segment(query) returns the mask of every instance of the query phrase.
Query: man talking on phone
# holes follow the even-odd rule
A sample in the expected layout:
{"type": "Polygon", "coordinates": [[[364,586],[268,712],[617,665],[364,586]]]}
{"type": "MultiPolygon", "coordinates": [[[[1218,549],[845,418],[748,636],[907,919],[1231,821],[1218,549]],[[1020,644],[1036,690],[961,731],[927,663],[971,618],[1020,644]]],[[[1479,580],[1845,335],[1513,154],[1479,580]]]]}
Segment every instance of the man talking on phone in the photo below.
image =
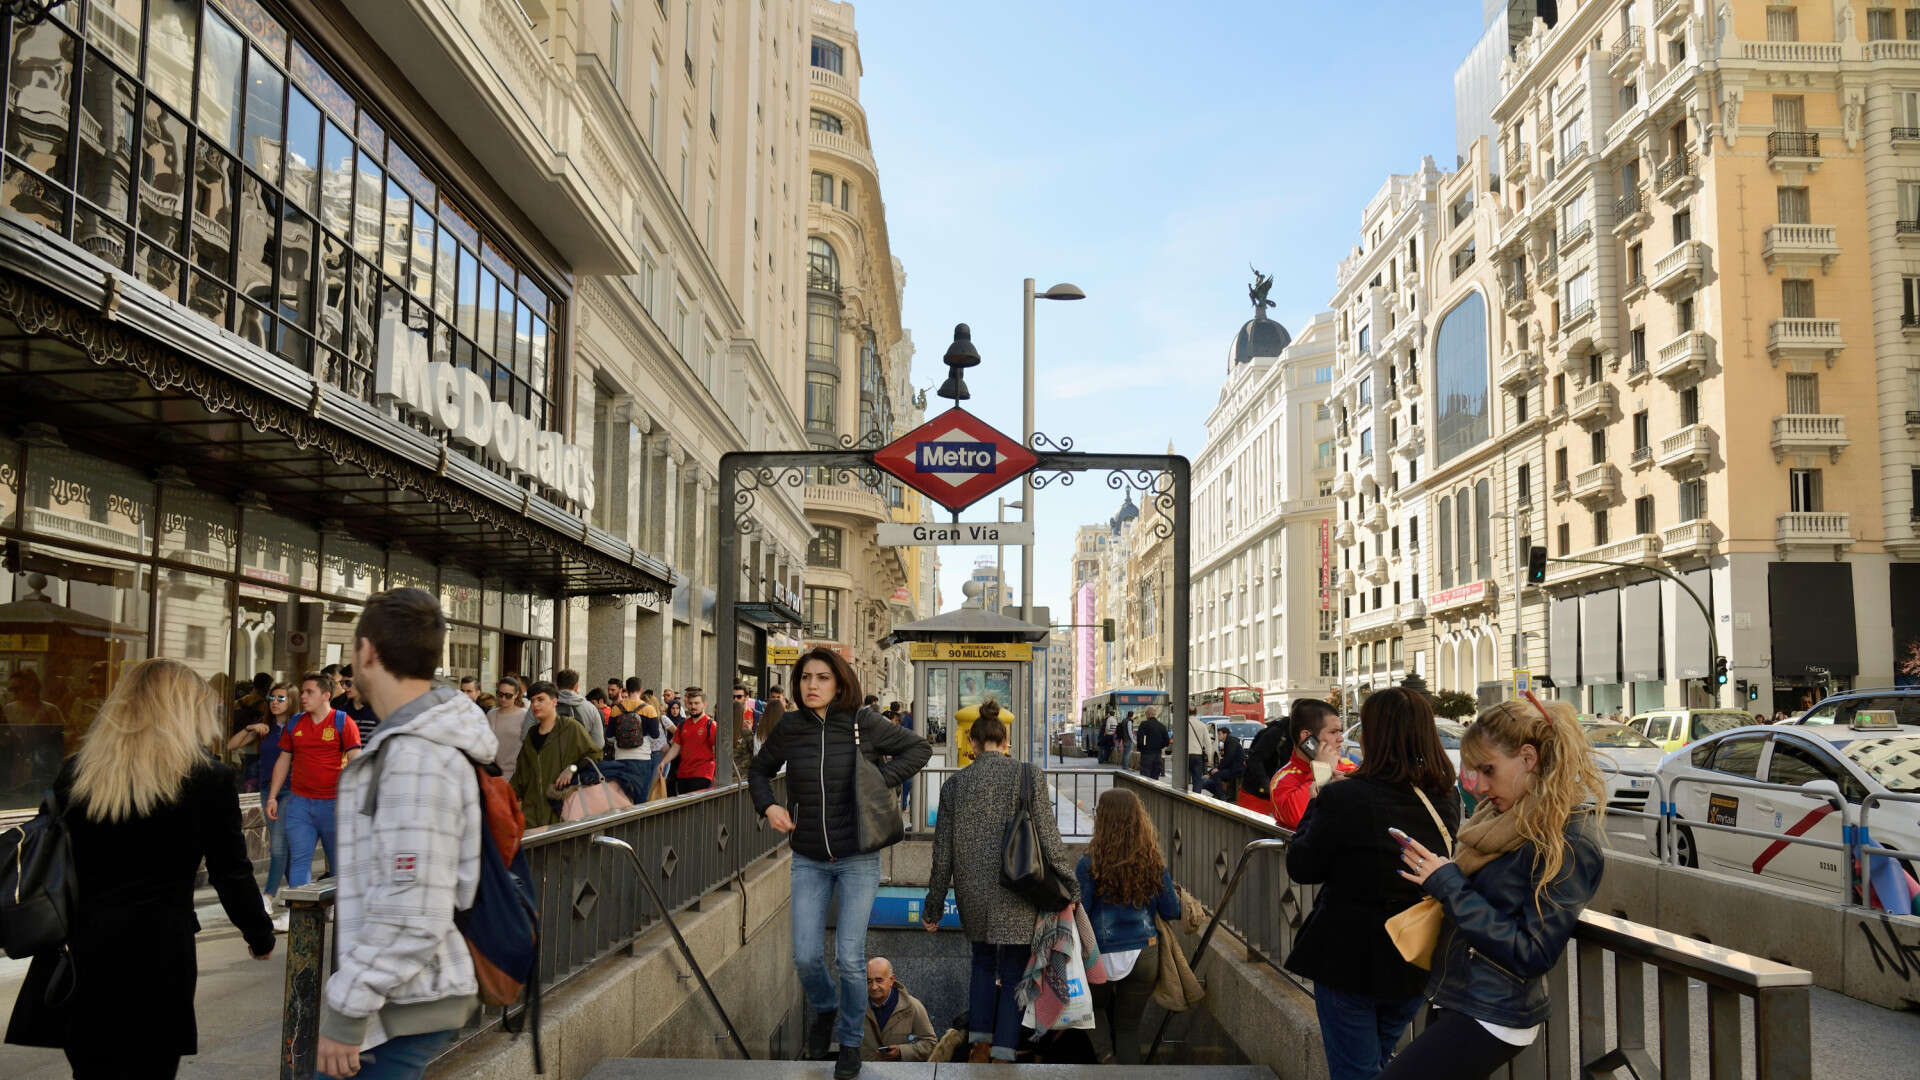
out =
{"type": "Polygon", "coordinates": [[[1322,787],[1351,773],[1355,767],[1341,759],[1343,735],[1339,713],[1329,703],[1316,699],[1298,699],[1288,718],[1288,743],[1293,748],[1286,765],[1273,776],[1270,787],[1274,818],[1277,823],[1290,830],[1297,829],[1309,803],[1322,787]]]}

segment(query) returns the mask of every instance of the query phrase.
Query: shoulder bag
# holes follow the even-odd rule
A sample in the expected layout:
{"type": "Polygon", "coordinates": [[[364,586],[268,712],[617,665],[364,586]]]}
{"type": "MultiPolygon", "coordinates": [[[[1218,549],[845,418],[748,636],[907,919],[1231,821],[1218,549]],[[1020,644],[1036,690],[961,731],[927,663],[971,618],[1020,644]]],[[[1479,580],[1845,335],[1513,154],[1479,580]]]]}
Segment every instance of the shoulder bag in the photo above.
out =
{"type": "MultiPolygon", "coordinates": [[[[1389,937],[1405,961],[1423,970],[1430,970],[1432,957],[1444,920],[1444,908],[1436,898],[1427,896],[1408,908],[1387,919],[1384,925],[1389,937]]],[[[1431,816],[1445,842],[1448,858],[1452,855],[1453,841],[1451,835],[1425,793],[1416,785],[1413,790],[1431,816]]]]}
{"type": "Polygon", "coordinates": [[[855,805],[856,829],[856,843],[860,854],[873,852],[900,842],[905,834],[903,813],[897,791],[889,785],[878,767],[866,757],[861,745],[861,729],[870,712],[863,708],[853,716],[854,758],[851,775],[855,805]]]}
{"type": "Polygon", "coordinates": [[[75,912],[76,875],[64,813],[67,801],[50,788],[45,794],[37,817],[0,832],[0,944],[9,957],[19,959],[65,945],[75,912]]]}
{"type": "Polygon", "coordinates": [[[1048,864],[1039,831],[1033,820],[1034,789],[1033,774],[1038,769],[1021,762],[1021,793],[1012,819],[1005,828],[1001,884],[1023,898],[1038,911],[1050,913],[1059,911],[1070,903],[1072,894],[1066,879],[1048,864]]]}

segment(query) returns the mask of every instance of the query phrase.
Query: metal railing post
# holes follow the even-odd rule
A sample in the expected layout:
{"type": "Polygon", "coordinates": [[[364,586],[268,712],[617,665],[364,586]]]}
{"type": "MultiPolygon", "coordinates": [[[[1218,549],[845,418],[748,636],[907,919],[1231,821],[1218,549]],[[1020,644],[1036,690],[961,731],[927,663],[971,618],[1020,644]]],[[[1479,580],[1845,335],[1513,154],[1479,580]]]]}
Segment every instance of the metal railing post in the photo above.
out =
{"type": "MultiPolygon", "coordinates": [[[[1243,849],[1221,899],[1195,947],[1190,965],[1197,968],[1204,960],[1211,939],[1231,901],[1252,856],[1263,851],[1284,850],[1288,841],[1277,837],[1251,841],[1243,849]]],[[[1160,1047],[1173,1014],[1169,1012],[1164,1014],[1151,1045],[1141,1061],[1149,1065],[1160,1047]]],[[[1179,947],[1177,940],[1173,946],[1179,947]]]]}

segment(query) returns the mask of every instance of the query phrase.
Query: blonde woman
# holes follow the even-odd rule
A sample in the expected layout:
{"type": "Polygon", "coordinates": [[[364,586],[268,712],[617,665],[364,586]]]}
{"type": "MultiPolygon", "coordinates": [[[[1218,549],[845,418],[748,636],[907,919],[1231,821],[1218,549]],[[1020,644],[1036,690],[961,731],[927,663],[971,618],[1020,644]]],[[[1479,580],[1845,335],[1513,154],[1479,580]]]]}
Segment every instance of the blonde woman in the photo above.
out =
{"type": "Polygon", "coordinates": [[[1447,922],[1436,947],[1427,992],[1436,1011],[1434,1020],[1380,1075],[1385,1080],[1485,1077],[1536,1041],[1549,1009],[1544,977],[1557,962],[1603,875],[1604,863],[1594,808],[1605,806],[1606,787],[1569,703],[1542,704],[1530,694],[1483,711],[1461,739],[1462,762],[1478,776],[1483,799],[1474,816],[1460,830],[1453,858],[1437,854],[1415,839],[1403,842],[1403,876],[1442,902],[1447,922]]]}
{"type": "Polygon", "coordinates": [[[220,741],[220,703],[204,679],[176,660],[152,659],[129,668],[104,701],[78,753],[68,761],[54,784],[69,829],[79,905],[67,949],[35,956],[15,1003],[6,1042],[63,1048],[77,1079],[174,1077],[180,1057],[198,1052],[193,1002],[196,978],[194,879],[203,858],[228,918],[240,929],[254,958],[267,959],[275,937],[248,862],[232,772],[209,753],[220,741]],[[149,991],[138,1008],[128,1008],[129,978],[149,991]]]}

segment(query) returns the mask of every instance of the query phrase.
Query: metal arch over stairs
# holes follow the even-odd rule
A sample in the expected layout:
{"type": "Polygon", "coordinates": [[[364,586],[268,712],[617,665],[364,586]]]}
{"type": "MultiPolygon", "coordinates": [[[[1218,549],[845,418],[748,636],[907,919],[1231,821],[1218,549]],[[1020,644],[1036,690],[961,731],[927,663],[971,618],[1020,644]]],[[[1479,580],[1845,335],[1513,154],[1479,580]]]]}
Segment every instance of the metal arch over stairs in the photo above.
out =
{"type": "MultiPolygon", "coordinates": [[[[1172,783],[1183,790],[1189,786],[1187,709],[1190,660],[1191,464],[1179,454],[1118,454],[1073,452],[1071,439],[1056,442],[1036,432],[1031,447],[1061,447],[1044,453],[1035,448],[1034,488],[1043,488],[1054,482],[1070,486],[1078,474],[1104,471],[1109,488],[1139,492],[1158,517],[1148,526],[1174,543],[1172,625],[1174,659],[1168,680],[1172,783]]],[[[754,529],[750,515],[758,491],[778,486],[801,487],[814,470],[835,473],[844,483],[856,476],[873,485],[884,471],[876,462],[878,448],[838,450],[730,452],[720,456],[718,490],[720,516],[716,610],[717,677],[730,686],[737,663],[737,612],[741,579],[740,538],[754,529]]],[[[734,711],[723,708],[717,718],[722,727],[719,746],[734,745],[734,711]]],[[[716,787],[733,779],[731,755],[721,754],[716,764],[716,787]]]]}

